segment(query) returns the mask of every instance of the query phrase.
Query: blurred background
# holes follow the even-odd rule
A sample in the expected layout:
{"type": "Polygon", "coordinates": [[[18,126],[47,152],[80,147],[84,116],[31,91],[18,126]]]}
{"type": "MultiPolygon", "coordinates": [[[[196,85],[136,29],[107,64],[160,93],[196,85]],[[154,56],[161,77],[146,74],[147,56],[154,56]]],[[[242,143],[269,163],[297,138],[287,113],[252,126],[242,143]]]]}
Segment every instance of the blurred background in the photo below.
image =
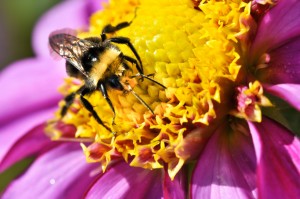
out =
{"type": "MultiPolygon", "coordinates": [[[[31,34],[33,30],[35,23],[38,21],[39,17],[49,9],[62,0],[0,0],[0,71],[14,61],[24,58],[33,56],[33,52],[31,48],[31,34]]],[[[10,181],[17,176],[25,169],[27,165],[31,163],[32,159],[25,159],[4,172],[5,173],[0,173],[0,194],[9,181],[10,181]]],[[[1,151],[1,145],[0,148],[1,151]]]]}
{"type": "Polygon", "coordinates": [[[41,15],[47,10],[62,0],[0,0],[0,70],[12,62],[23,58],[32,56],[33,54],[31,47],[31,34],[35,24],[41,15]]]}

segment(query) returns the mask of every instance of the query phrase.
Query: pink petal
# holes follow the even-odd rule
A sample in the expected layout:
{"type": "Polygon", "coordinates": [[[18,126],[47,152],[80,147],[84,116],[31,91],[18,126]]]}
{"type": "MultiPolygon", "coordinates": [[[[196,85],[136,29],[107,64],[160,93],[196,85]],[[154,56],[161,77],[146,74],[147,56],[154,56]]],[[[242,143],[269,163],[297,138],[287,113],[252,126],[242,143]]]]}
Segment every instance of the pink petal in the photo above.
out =
{"type": "Polygon", "coordinates": [[[112,199],[131,198],[144,198],[142,199],[162,198],[162,183],[161,174],[160,170],[148,170],[140,168],[134,167],[130,167],[126,162],[122,162],[113,166],[100,177],[91,188],[87,193],[86,198],[89,199],[108,198],[112,199]]]}
{"type": "Polygon", "coordinates": [[[257,70],[257,77],[263,82],[271,84],[290,83],[300,83],[300,55],[299,57],[300,51],[300,36],[293,39],[289,42],[278,48],[277,48],[269,53],[270,57],[270,62],[268,63],[268,67],[257,70]]]}
{"type": "MultiPolygon", "coordinates": [[[[56,108],[47,108],[47,109],[37,112],[28,115],[9,123],[4,126],[0,127],[0,165],[0,171],[6,168],[7,166],[12,164],[21,158],[22,159],[28,151],[19,151],[15,149],[18,148],[18,144],[23,144],[28,147],[27,141],[29,142],[27,139],[31,140],[31,135],[33,134],[25,135],[36,126],[42,123],[51,118],[56,108]],[[6,154],[10,152],[18,153],[11,156],[8,154],[6,154]]],[[[42,134],[38,136],[38,140],[34,135],[33,137],[38,143],[42,137],[48,139],[42,134]]],[[[43,143],[43,142],[36,144],[39,145],[43,143]]],[[[32,146],[34,148],[38,146],[32,146]]]]}
{"type": "Polygon", "coordinates": [[[281,98],[287,102],[299,111],[300,111],[300,97],[299,93],[300,89],[300,84],[278,84],[276,85],[271,86],[269,85],[263,85],[265,90],[269,93],[270,93],[281,98]]]}
{"type": "Polygon", "coordinates": [[[51,32],[60,29],[69,28],[78,30],[87,28],[88,23],[91,9],[89,6],[91,2],[83,0],[70,0],[68,1],[64,1],[56,6],[50,10],[41,18],[37,24],[33,33],[33,48],[35,52],[38,56],[50,57],[48,45],[48,38],[51,32]]]}
{"type": "Polygon", "coordinates": [[[217,199],[220,198],[224,199],[247,198],[257,198],[256,187],[256,175],[255,177],[256,161],[252,142],[250,137],[242,133],[228,130],[227,124],[223,124],[212,136],[201,155],[196,166],[192,177],[191,196],[193,198],[217,199]]]}
{"type": "MultiPolygon", "coordinates": [[[[5,154],[5,155],[0,162],[0,171],[2,171],[18,161],[23,159],[24,158],[35,154],[39,154],[47,150],[51,147],[55,146],[59,144],[59,142],[52,142],[49,137],[46,136],[44,132],[45,124],[42,124],[35,127],[15,142],[11,148],[5,154]]],[[[4,141],[2,140],[0,142],[1,143],[4,141]]]]}
{"type": "Polygon", "coordinates": [[[12,182],[2,196],[3,199],[20,198],[44,198],[42,199],[67,198],[74,199],[82,197],[87,188],[95,180],[96,176],[91,176],[91,172],[99,166],[98,164],[90,164],[86,163],[85,158],[79,145],[79,143],[73,143],[71,144],[64,144],[46,153],[45,153],[36,160],[26,173],[25,173],[19,178],[12,182]]]}
{"type": "Polygon", "coordinates": [[[184,197],[188,194],[186,193],[187,187],[187,175],[186,175],[188,171],[186,169],[182,168],[177,174],[174,179],[172,181],[167,172],[167,169],[165,169],[163,187],[163,192],[164,198],[169,199],[167,198],[173,199],[178,198],[186,198],[184,197]]]}
{"type": "Polygon", "coordinates": [[[253,139],[255,151],[257,157],[258,167],[257,165],[258,187],[258,194],[260,198],[284,199],[299,198],[300,194],[300,159],[299,155],[300,147],[300,142],[298,138],[279,124],[267,118],[263,118],[263,123],[256,123],[248,122],[253,139]]]}
{"type": "Polygon", "coordinates": [[[62,84],[65,68],[57,67],[57,63],[47,59],[26,59],[12,64],[0,73],[0,81],[2,97],[0,99],[1,108],[0,117],[0,126],[4,125],[10,121],[24,116],[30,113],[48,108],[57,105],[58,101],[62,97],[57,90],[58,86],[62,84]]]}
{"type": "Polygon", "coordinates": [[[296,37],[300,35],[300,20],[298,20],[300,17],[300,0],[280,0],[263,18],[258,27],[258,31],[255,39],[253,43],[252,50],[253,54],[260,55],[264,52],[266,52],[276,48],[296,37]]]}
{"type": "Polygon", "coordinates": [[[94,13],[102,9],[102,5],[104,1],[106,4],[107,0],[84,0],[87,1],[88,5],[87,3],[87,10],[88,16],[90,16],[94,13]]]}

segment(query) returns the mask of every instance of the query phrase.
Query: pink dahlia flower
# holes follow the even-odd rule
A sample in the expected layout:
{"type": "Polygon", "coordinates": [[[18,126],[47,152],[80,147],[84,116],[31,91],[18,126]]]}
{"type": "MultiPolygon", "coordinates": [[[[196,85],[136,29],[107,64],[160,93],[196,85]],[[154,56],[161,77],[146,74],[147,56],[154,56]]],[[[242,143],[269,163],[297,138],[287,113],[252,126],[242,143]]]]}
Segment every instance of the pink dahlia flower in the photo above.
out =
{"type": "MultiPolygon", "coordinates": [[[[163,83],[168,89],[162,91],[144,82],[136,86],[137,93],[143,96],[153,109],[155,117],[150,116],[129,96],[126,101],[122,95],[111,99],[119,110],[116,119],[116,135],[104,130],[76,100],[64,119],[53,115],[57,108],[58,101],[63,98],[56,91],[65,76],[63,62],[56,62],[49,56],[48,43],[48,34],[56,29],[69,28],[87,30],[90,14],[99,9],[99,4],[92,1],[66,1],[46,14],[39,22],[33,36],[33,46],[37,57],[14,63],[0,74],[0,82],[4,87],[5,98],[0,98],[2,109],[0,117],[0,171],[3,171],[17,161],[29,156],[37,157],[25,173],[11,183],[3,193],[2,198],[193,198],[297,198],[300,194],[300,140],[293,132],[271,118],[266,116],[262,106],[277,105],[267,98],[273,94],[293,106],[299,113],[300,65],[300,4],[300,0],[258,1],[189,1],[161,1],[156,3],[152,1],[111,1],[102,13],[92,15],[89,33],[81,33],[83,37],[98,34],[104,23],[111,22],[117,23],[132,19],[132,13],[137,13],[133,23],[121,33],[130,38],[144,62],[145,72],[155,72],[156,80],[163,83]],[[43,133],[46,125],[49,136],[49,129],[59,131],[57,141],[52,141],[43,133]],[[54,117],[49,125],[44,121],[54,117]],[[98,163],[86,163],[86,159],[98,163]]],[[[111,112],[98,97],[90,96],[88,99],[101,108],[103,121],[108,123],[111,118],[111,112]]],[[[72,82],[63,88],[77,87],[72,82]]]]}
{"type": "MultiPolygon", "coordinates": [[[[299,138],[292,132],[275,121],[264,116],[260,118],[261,122],[251,121],[251,116],[255,115],[254,104],[246,104],[247,100],[258,101],[257,95],[246,94],[247,87],[238,87],[237,106],[238,111],[248,116],[248,125],[234,124],[236,132],[229,130],[227,123],[219,127],[209,141],[202,153],[193,174],[191,195],[196,198],[297,198],[300,194],[300,145],[299,138]]],[[[265,91],[281,98],[292,105],[296,110],[300,110],[300,99],[298,93],[300,89],[300,63],[299,59],[300,51],[300,11],[300,0],[281,0],[274,5],[262,5],[263,1],[253,1],[251,13],[257,25],[257,29],[250,31],[248,41],[249,48],[245,50],[244,59],[245,70],[246,78],[240,82],[248,83],[258,79],[265,91]]]]}

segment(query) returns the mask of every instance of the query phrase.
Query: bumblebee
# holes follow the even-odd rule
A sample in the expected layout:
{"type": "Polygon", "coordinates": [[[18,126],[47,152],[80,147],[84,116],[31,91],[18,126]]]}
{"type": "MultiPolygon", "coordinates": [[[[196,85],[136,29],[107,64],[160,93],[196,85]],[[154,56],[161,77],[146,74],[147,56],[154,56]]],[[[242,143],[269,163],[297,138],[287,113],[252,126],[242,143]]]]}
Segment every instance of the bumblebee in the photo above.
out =
{"type": "Polygon", "coordinates": [[[73,102],[76,95],[79,95],[83,106],[89,111],[99,124],[100,124],[110,131],[107,125],[105,125],[98,115],[93,106],[84,96],[88,95],[96,91],[100,91],[112,110],[113,114],[113,119],[112,124],[114,124],[115,114],[115,110],[106,90],[111,89],[119,90],[125,93],[131,92],[152,114],[154,114],[152,110],[142,98],[137,95],[129,84],[128,79],[139,77],[141,81],[145,78],[165,88],[162,84],[150,78],[152,75],[144,75],[142,62],[140,57],[129,38],[120,36],[108,38],[107,34],[112,34],[121,29],[128,27],[132,22],[123,22],[115,26],[106,25],[102,31],[101,37],[93,37],[81,39],[71,34],[54,32],[49,37],[49,44],[53,51],[66,60],[66,71],[69,76],[83,80],[84,84],[75,92],[71,93],[65,97],[65,104],[61,111],[61,116],[63,117],[73,102]],[[133,53],[134,57],[131,57],[123,54],[121,50],[114,44],[120,44],[127,45],[133,53]],[[134,64],[138,72],[137,75],[129,76],[131,69],[134,64]]]}

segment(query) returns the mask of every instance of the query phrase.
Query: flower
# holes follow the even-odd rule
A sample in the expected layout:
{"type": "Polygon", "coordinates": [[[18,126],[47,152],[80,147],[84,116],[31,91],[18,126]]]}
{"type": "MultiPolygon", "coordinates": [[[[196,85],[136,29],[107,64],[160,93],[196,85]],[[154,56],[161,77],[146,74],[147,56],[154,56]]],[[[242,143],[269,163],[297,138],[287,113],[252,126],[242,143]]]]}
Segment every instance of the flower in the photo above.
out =
{"type": "MultiPolygon", "coordinates": [[[[264,107],[276,108],[276,102],[267,93],[278,96],[299,110],[299,99],[296,95],[299,78],[297,53],[299,53],[299,20],[290,20],[299,17],[300,2],[295,0],[265,1],[194,1],[186,0],[153,2],[148,0],[138,1],[132,0],[116,2],[112,0],[102,12],[97,12],[92,16],[89,30],[80,32],[77,36],[83,38],[98,35],[106,24],[117,24],[124,21],[132,21],[129,27],[120,30],[116,34],[130,38],[143,62],[145,75],[155,74],[154,79],[164,85],[166,90],[145,79],[141,82],[131,77],[129,83],[135,91],[154,111],[154,115],[132,95],[123,95],[112,90],[108,93],[116,110],[115,124],[112,123],[113,114],[105,99],[97,92],[85,97],[93,106],[103,121],[112,131],[99,124],[83,106],[77,97],[62,119],[58,110],[54,118],[48,122],[46,129],[48,135],[54,140],[76,142],[72,143],[47,142],[46,150],[35,162],[23,177],[12,184],[3,195],[9,197],[22,188],[27,188],[31,179],[42,179],[44,168],[51,170],[38,190],[50,190],[44,194],[52,198],[66,194],[77,194],[69,190],[76,190],[80,185],[87,198],[108,197],[118,198],[129,195],[138,198],[183,198],[187,195],[191,198],[262,198],[295,198],[299,193],[300,180],[299,175],[300,159],[298,154],[300,142],[293,132],[271,118],[265,116],[264,107]],[[62,178],[66,178],[67,184],[57,193],[48,188],[49,184],[59,185],[62,178]],[[85,165],[78,150],[76,141],[80,142],[87,161],[96,163],[85,165]],[[100,164],[103,169],[97,172],[97,163],[100,164]],[[92,170],[94,174],[92,178],[87,176],[92,170]]],[[[83,83],[68,77],[60,89],[64,95],[76,90],[83,83]]],[[[120,46],[123,54],[131,56],[131,51],[125,46],[120,46]]],[[[137,72],[132,64],[132,75],[137,72]]],[[[62,100],[59,109],[66,103],[62,100]]],[[[9,159],[15,156],[6,155],[9,159]]]]}

